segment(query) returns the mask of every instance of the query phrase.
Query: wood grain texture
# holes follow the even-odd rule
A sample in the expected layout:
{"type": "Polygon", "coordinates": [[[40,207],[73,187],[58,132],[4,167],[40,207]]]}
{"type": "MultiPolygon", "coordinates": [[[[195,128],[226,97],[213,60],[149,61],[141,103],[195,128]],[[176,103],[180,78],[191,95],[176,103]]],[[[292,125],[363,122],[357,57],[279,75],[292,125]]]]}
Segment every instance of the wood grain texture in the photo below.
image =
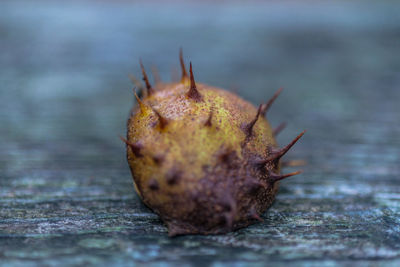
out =
{"type": "MultiPolygon", "coordinates": [[[[3,1],[1,5],[0,34],[0,77],[0,266],[120,265],[215,266],[232,264],[262,266],[267,263],[279,266],[375,266],[398,266],[400,262],[400,33],[400,18],[396,15],[397,3],[361,4],[339,2],[335,4],[293,3],[293,10],[280,3],[243,5],[239,4],[173,4],[161,7],[156,4],[74,2],[66,3],[3,1]],[[284,145],[303,129],[308,131],[287,158],[307,160],[303,175],[283,181],[275,203],[262,217],[265,221],[228,235],[168,237],[166,228],[155,214],[146,208],[135,194],[125,157],[124,145],[117,136],[124,135],[126,119],[134,100],[127,74],[141,75],[137,60],[141,57],[145,66],[158,65],[162,79],[168,79],[171,68],[179,68],[178,53],[180,45],[196,67],[196,80],[218,86],[239,88],[237,93],[256,104],[267,99],[282,85],[285,89],[267,115],[275,126],[286,120],[289,126],[277,138],[284,145]]],[[[298,168],[286,168],[287,173],[298,168]]]]}

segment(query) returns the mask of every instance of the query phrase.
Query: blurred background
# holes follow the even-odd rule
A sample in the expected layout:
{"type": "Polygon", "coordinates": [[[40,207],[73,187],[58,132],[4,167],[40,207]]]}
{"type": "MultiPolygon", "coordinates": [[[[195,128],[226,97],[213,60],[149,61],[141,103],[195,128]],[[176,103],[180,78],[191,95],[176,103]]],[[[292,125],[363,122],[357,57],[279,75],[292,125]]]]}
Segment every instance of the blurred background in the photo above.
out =
{"type": "Polygon", "coordinates": [[[388,264],[399,265],[400,247],[400,164],[400,3],[396,1],[180,1],[21,1],[1,0],[0,5],[0,259],[0,266],[14,264],[124,264],[128,262],[142,263],[199,264],[261,264],[267,260],[278,265],[319,265],[356,262],[360,264],[381,260],[388,264]],[[284,145],[305,128],[308,132],[290,153],[289,158],[306,160],[305,174],[283,182],[276,203],[263,217],[264,222],[225,236],[168,238],[164,226],[153,213],[143,206],[134,191],[125,156],[125,148],[117,136],[125,134],[126,120],[134,99],[128,73],[140,78],[139,57],[148,71],[156,65],[163,80],[168,81],[179,72],[178,51],[182,46],[186,62],[192,61],[197,81],[232,90],[256,105],[267,100],[280,86],[285,89],[267,116],[274,127],[285,120],[289,125],[277,140],[284,145]]]}

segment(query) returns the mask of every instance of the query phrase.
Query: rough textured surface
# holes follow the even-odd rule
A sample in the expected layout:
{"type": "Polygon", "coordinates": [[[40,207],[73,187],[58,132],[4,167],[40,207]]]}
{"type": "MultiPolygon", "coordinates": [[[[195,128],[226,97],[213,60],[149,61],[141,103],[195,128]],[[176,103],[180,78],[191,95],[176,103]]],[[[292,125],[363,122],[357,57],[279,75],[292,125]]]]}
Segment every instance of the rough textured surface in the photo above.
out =
{"type": "Polygon", "coordinates": [[[259,215],[269,208],[274,200],[280,179],[286,176],[279,174],[281,159],[291,146],[278,148],[271,128],[264,115],[260,116],[262,104],[258,109],[238,96],[225,90],[194,82],[192,67],[190,63],[190,78],[183,75],[182,82],[174,83],[156,84],[157,90],[147,90],[146,96],[141,99],[137,98],[138,102],[127,122],[127,139],[121,138],[126,144],[128,161],[137,192],[145,204],[159,215],[168,228],[168,235],[173,236],[187,234],[218,234],[230,232],[254,223],[260,219],[259,215]]]}
{"type": "Polygon", "coordinates": [[[98,5],[88,2],[53,4],[49,1],[36,2],[1,1],[0,9],[0,266],[34,265],[147,264],[217,266],[234,263],[260,265],[273,263],[279,266],[385,265],[396,266],[400,264],[400,122],[400,55],[398,51],[400,36],[399,6],[396,2],[351,4],[292,3],[293,9],[275,2],[264,8],[250,5],[214,6],[172,5],[158,9],[156,4],[132,5],[126,2],[98,5]],[[276,202],[263,217],[265,221],[231,234],[216,236],[188,236],[171,239],[158,217],[143,206],[135,194],[124,154],[124,146],[117,137],[124,134],[127,111],[134,102],[127,73],[141,73],[136,59],[142,57],[145,64],[157,64],[164,79],[169,77],[170,63],[175,61],[179,45],[184,47],[186,56],[195,62],[199,80],[222,87],[237,87],[239,94],[256,104],[267,99],[278,87],[283,86],[285,90],[270,111],[273,126],[288,120],[288,127],[280,134],[278,141],[282,146],[304,127],[307,133],[288,156],[293,159],[304,159],[308,161],[304,174],[282,182],[276,202]]]}

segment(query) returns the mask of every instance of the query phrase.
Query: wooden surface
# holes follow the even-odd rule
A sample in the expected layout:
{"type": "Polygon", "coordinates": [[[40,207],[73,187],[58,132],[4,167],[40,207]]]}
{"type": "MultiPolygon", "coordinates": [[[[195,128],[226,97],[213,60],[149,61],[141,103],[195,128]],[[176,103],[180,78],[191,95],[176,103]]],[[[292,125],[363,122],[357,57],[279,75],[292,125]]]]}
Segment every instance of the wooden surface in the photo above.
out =
{"type": "Polygon", "coordinates": [[[197,266],[246,265],[263,266],[268,263],[278,266],[383,266],[400,266],[400,52],[400,19],[397,11],[400,7],[395,1],[383,3],[361,2],[326,4],[311,2],[296,2],[260,4],[168,4],[134,4],[124,1],[113,3],[92,1],[68,3],[1,1],[0,9],[0,266],[120,265],[197,266]],[[279,86],[286,88],[268,115],[274,126],[285,120],[290,126],[279,136],[279,143],[285,144],[304,128],[308,132],[286,158],[307,160],[303,175],[283,181],[275,204],[263,216],[264,222],[230,234],[217,236],[188,236],[169,238],[162,222],[142,204],[135,194],[125,157],[124,146],[117,137],[125,134],[125,121],[133,100],[127,73],[139,75],[138,58],[142,58],[146,66],[157,65],[164,80],[169,78],[170,70],[178,67],[177,53],[180,46],[184,48],[186,59],[193,61],[196,80],[235,90],[242,96],[256,104],[268,99],[279,86]]]}

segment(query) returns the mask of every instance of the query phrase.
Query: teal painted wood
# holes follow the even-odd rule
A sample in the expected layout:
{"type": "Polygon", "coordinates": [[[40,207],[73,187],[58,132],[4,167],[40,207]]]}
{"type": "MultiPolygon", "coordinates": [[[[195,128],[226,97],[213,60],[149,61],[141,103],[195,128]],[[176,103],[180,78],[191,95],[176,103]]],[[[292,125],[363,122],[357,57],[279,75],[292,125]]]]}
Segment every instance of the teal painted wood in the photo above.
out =
{"type": "Polygon", "coordinates": [[[0,5],[0,70],[0,266],[120,265],[211,266],[229,265],[324,266],[347,265],[358,266],[373,265],[398,266],[400,262],[400,106],[400,69],[398,4],[394,2],[353,4],[339,2],[335,4],[293,3],[292,9],[284,4],[217,4],[173,4],[160,7],[156,4],[102,3],[64,3],[3,1],[0,5]],[[146,65],[156,64],[165,80],[172,68],[178,66],[177,54],[180,46],[184,47],[186,58],[194,61],[196,80],[227,88],[238,87],[238,93],[256,104],[269,98],[278,87],[283,86],[285,90],[268,114],[273,126],[288,120],[289,126],[278,138],[283,145],[306,128],[308,132],[288,155],[289,159],[305,159],[308,163],[302,175],[283,181],[276,202],[263,216],[263,222],[227,235],[168,237],[165,227],[155,214],[146,208],[135,194],[125,157],[124,146],[117,137],[125,134],[125,122],[133,100],[127,73],[140,74],[137,60],[141,57],[146,65]]]}

